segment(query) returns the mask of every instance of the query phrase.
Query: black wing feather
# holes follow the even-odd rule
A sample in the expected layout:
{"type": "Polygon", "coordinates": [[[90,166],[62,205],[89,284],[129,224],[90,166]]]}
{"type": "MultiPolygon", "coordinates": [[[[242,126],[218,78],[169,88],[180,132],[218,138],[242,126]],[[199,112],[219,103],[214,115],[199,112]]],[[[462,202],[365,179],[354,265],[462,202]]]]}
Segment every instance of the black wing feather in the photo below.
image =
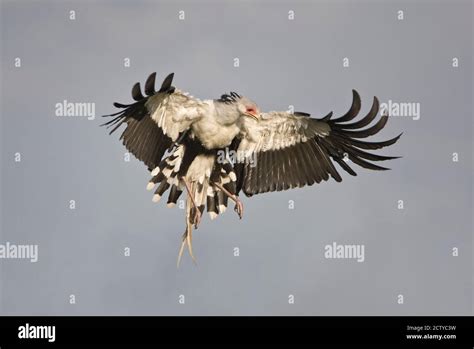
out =
{"type": "MultiPolygon", "coordinates": [[[[335,166],[335,162],[345,171],[354,177],[358,174],[346,162],[350,161],[364,168],[375,170],[387,170],[387,168],[374,164],[370,161],[383,161],[399,158],[391,156],[384,156],[370,153],[361,149],[379,149],[393,144],[400,138],[401,134],[394,138],[381,142],[367,142],[359,140],[376,134],[385,127],[389,117],[385,114],[371,127],[362,130],[374,120],[379,110],[379,101],[375,96],[370,111],[358,121],[351,123],[347,123],[357,116],[361,108],[361,102],[359,94],[353,89],[353,102],[347,113],[336,119],[331,119],[332,112],[320,119],[311,119],[307,113],[293,113],[307,119],[309,129],[312,123],[326,123],[330,130],[328,135],[316,133],[316,135],[293,145],[278,149],[268,149],[257,153],[257,167],[251,167],[249,163],[235,164],[237,179],[237,191],[243,190],[247,196],[270,191],[278,191],[326,181],[331,177],[338,182],[343,181],[335,166]]],[[[231,149],[237,150],[241,142],[235,142],[231,145],[231,149]]]]}
{"type": "MultiPolygon", "coordinates": [[[[123,109],[118,112],[103,116],[107,117],[113,116],[113,119],[101,125],[102,126],[112,127],[110,134],[116,131],[124,122],[127,126],[120,137],[127,150],[140,160],[145,163],[149,170],[151,170],[158,166],[166,150],[169,149],[173,142],[162,130],[151,117],[150,113],[146,106],[147,99],[156,93],[154,88],[156,73],[152,73],[145,82],[145,90],[146,98],[142,93],[140,87],[140,83],[136,83],[132,89],[132,98],[137,102],[130,104],[114,103],[114,107],[123,109]]],[[[165,87],[167,92],[171,87],[172,73],[164,80],[162,88],[165,87]]]]}

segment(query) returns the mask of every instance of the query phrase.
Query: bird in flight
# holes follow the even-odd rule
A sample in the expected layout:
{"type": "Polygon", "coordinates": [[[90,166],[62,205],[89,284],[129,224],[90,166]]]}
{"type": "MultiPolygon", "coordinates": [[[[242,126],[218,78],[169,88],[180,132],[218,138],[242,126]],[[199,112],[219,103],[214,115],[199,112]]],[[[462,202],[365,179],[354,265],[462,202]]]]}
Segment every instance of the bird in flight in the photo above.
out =
{"type": "Polygon", "coordinates": [[[398,158],[396,157],[377,155],[365,150],[376,150],[395,143],[402,134],[386,141],[370,142],[360,140],[378,133],[387,124],[388,116],[384,115],[373,125],[365,129],[377,116],[380,104],[375,96],[369,113],[357,121],[351,122],[359,113],[361,106],[360,96],[354,89],[351,108],[343,116],[333,119],[331,113],[319,119],[313,118],[308,113],[279,111],[261,112],[255,102],[235,92],[223,95],[218,99],[200,100],[172,86],[173,72],[165,78],[159,90],[155,90],[156,73],[152,73],[146,81],[143,96],[139,82],[132,87],[133,104],[113,103],[120,111],[104,117],[114,117],[103,125],[111,128],[110,135],[125,122],[126,126],[120,138],[128,151],[144,163],[152,175],[147,190],[155,189],[153,201],[157,203],[168,190],[167,207],[173,207],[183,192],[186,192],[186,226],[178,255],[178,267],[186,245],[191,257],[195,263],[192,245],[192,228],[197,229],[205,209],[213,220],[227,209],[229,199],[235,203],[235,210],[242,219],[243,205],[239,198],[240,191],[249,197],[256,194],[290,189],[327,181],[331,177],[338,182],[342,181],[335,164],[353,176],[357,174],[349,165],[349,161],[364,168],[375,170],[388,170],[373,163],[398,158]]]}

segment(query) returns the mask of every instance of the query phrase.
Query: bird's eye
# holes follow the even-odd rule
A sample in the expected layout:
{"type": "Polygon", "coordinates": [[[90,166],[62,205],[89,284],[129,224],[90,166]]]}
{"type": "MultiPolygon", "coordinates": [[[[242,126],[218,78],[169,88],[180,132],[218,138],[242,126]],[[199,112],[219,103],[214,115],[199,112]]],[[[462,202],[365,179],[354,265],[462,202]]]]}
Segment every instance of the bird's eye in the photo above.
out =
{"type": "Polygon", "coordinates": [[[255,112],[255,109],[251,108],[247,108],[247,110],[245,111],[250,112],[255,112]]]}

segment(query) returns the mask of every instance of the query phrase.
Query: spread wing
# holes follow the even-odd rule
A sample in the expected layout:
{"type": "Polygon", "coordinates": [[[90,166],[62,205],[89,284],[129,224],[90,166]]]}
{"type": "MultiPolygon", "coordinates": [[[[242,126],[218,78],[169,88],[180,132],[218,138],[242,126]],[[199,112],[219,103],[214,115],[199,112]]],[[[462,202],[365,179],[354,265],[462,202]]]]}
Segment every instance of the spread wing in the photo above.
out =
{"type": "Polygon", "coordinates": [[[117,130],[123,123],[127,125],[120,138],[128,150],[147,165],[150,170],[155,168],[160,162],[164,154],[183,132],[189,129],[192,123],[200,118],[207,111],[209,104],[180,91],[172,86],[173,73],[169,74],[163,82],[160,90],[155,91],[155,81],[156,73],[152,73],[146,81],[144,90],[145,96],[141,92],[140,83],[136,83],[132,89],[132,97],[136,102],[129,104],[113,103],[118,108],[122,108],[119,112],[104,116],[114,118],[104,124],[108,127],[112,127],[110,134],[117,130]]]}
{"type": "Polygon", "coordinates": [[[384,115],[371,127],[362,129],[370,124],[375,118],[379,109],[379,101],[375,98],[371,109],[367,115],[358,121],[350,123],[357,115],[360,110],[361,103],[359,94],[354,89],[352,106],[346,114],[336,119],[331,119],[332,113],[321,119],[311,118],[309,114],[303,113],[272,112],[262,114],[259,121],[249,119],[239,141],[234,142],[234,146],[237,151],[238,160],[235,165],[237,177],[237,191],[242,190],[248,196],[264,192],[279,191],[326,181],[331,177],[339,183],[342,179],[336,168],[335,163],[351,175],[357,175],[349,165],[348,160],[364,168],[375,170],[388,170],[371,162],[393,159],[397,157],[376,155],[365,150],[373,150],[394,144],[401,135],[383,142],[367,142],[359,139],[377,134],[386,124],[388,116],[384,115]]]}

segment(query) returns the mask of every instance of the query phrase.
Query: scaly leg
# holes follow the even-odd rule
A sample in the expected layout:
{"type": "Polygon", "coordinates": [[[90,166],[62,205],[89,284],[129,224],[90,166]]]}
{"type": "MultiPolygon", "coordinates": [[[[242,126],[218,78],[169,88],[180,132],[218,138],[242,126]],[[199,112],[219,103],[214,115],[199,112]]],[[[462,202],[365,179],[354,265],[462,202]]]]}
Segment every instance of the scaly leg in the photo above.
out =
{"type": "Polygon", "coordinates": [[[235,195],[231,193],[226,189],[225,190],[224,186],[219,183],[214,183],[214,185],[215,185],[220,189],[230,198],[236,203],[234,209],[238,214],[240,219],[242,219],[243,213],[243,205],[239,198],[235,195]]]}

